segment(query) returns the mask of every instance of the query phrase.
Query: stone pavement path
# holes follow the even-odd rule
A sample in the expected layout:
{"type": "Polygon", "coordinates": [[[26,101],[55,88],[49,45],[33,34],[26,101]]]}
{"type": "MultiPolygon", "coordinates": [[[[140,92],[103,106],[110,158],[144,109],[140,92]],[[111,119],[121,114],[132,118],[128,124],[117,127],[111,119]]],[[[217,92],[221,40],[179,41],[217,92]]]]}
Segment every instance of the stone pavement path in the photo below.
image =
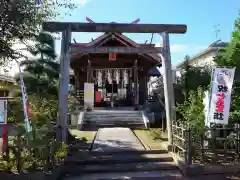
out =
{"type": "Polygon", "coordinates": [[[98,131],[92,147],[92,151],[100,151],[107,152],[111,151],[111,152],[115,151],[132,150],[145,150],[145,149],[141,143],[131,130],[128,128],[102,128],[98,130],[98,131]]]}
{"type": "MultiPolygon", "coordinates": [[[[127,128],[100,128],[98,131],[92,146],[91,152],[89,152],[98,161],[91,163],[91,161],[86,161],[80,165],[81,164],[69,164],[66,166],[72,170],[67,173],[67,175],[63,180],[109,180],[113,179],[118,180],[130,179],[135,180],[147,180],[145,179],[153,180],[157,179],[162,180],[182,180],[182,175],[175,164],[172,159],[167,158],[168,154],[160,154],[151,152],[145,149],[139,140],[132,131],[131,129],[127,128]],[[108,161],[104,162],[102,161],[108,157],[108,161]],[[128,162],[126,160],[132,160],[128,162]],[[99,159],[101,162],[100,164],[99,159]]],[[[77,160],[77,156],[73,156],[72,159],[79,163],[77,160]]]]}

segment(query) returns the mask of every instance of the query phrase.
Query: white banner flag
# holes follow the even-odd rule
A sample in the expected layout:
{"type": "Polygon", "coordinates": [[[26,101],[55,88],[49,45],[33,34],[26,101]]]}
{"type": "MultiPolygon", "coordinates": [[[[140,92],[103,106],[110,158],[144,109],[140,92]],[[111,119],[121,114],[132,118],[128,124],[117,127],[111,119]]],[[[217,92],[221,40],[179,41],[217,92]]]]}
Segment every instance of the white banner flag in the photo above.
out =
{"type": "Polygon", "coordinates": [[[214,68],[212,74],[212,87],[210,103],[209,116],[208,121],[213,123],[220,124],[228,124],[230,106],[231,98],[232,87],[234,78],[235,68],[214,68]]]}

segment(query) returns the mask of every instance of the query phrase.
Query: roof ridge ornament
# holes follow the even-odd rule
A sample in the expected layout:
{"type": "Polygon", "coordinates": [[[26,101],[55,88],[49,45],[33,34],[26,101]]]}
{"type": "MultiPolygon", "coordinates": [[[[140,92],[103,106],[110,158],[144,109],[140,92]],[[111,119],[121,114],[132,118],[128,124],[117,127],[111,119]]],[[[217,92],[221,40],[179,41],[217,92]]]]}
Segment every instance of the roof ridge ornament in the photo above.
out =
{"type": "MultiPolygon", "coordinates": [[[[94,23],[96,22],[91,19],[92,18],[87,17],[86,16],[86,21],[90,23],[94,23]]],[[[136,23],[140,22],[140,18],[137,18],[137,19],[130,23],[131,24],[138,24],[136,23]]],[[[109,22],[112,24],[117,24],[117,22],[111,21],[113,22],[109,22]]]]}

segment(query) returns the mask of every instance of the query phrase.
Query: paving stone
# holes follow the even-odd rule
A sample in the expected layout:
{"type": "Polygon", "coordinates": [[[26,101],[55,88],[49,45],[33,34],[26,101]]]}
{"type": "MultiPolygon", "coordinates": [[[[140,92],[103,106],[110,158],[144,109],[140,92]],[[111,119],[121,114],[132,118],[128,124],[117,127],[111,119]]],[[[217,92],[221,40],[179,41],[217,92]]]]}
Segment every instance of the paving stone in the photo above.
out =
{"type": "Polygon", "coordinates": [[[93,143],[92,151],[97,151],[108,152],[115,151],[134,150],[143,150],[145,149],[141,143],[131,130],[128,128],[102,128],[98,130],[96,137],[93,143]]]}

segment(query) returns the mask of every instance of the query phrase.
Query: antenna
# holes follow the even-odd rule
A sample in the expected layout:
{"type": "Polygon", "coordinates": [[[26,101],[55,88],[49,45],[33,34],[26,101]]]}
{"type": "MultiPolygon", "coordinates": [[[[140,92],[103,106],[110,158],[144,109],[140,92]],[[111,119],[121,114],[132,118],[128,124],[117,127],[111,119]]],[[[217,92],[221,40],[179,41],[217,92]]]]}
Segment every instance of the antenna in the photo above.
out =
{"type": "Polygon", "coordinates": [[[220,30],[219,28],[220,24],[216,24],[214,27],[215,36],[216,40],[219,40],[219,36],[220,30]]]}

